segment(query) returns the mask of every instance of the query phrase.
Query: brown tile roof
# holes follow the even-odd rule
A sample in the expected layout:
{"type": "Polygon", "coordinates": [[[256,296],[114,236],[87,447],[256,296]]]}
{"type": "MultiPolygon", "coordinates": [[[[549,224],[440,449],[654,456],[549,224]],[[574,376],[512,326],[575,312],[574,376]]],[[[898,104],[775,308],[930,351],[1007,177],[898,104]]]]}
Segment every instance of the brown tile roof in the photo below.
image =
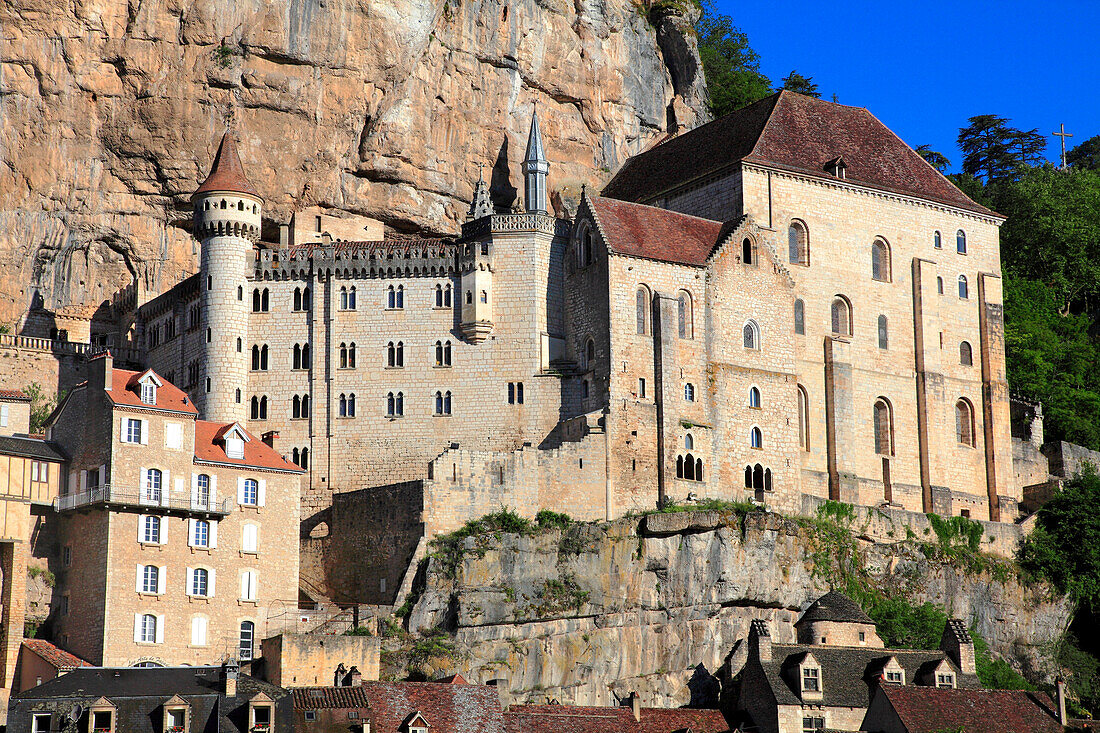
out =
{"type": "Polygon", "coordinates": [[[948,690],[936,688],[886,685],[880,689],[909,733],[927,733],[937,731],[962,729],[969,733],[1060,733],[1064,729],[1057,723],[1056,710],[1049,696],[1044,693],[1001,690],[948,690]]]}
{"type": "Polygon", "coordinates": [[[12,389],[0,389],[0,400],[9,401],[13,400],[29,402],[31,400],[30,396],[20,390],[12,389]]]}
{"type": "Polygon", "coordinates": [[[513,705],[506,711],[505,720],[509,733],[672,733],[689,729],[695,733],[723,733],[731,729],[719,710],[678,708],[674,709],[641,708],[640,721],[635,719],[631,707],[603,707],[556,705],[513,705]]]}
{"type": "Polygon", "coordinates": [[[235,423],[221,423],[202,420],[195,420],[195,459],[201,461],[296,472],[301,473],[302,469],[288,462],[273,449],[261,440],[240,426],[250,439],[245,442],[243,459],[230,458],[226,453],[223,436],[235,423]]]}
{"type": "Polygon", "coordinates": [[[585,199],[609,250],[619,254],[694,266],[704,266],[723,229],[723,223],[654,207],[607,198],[586,195],[585,199]]]}
{"type": "Polygon", "coordinates": [[[344,709],[358,709],[370,707],[364,688],[360,686],[354,687],[309,687],[292,689],[295,710],[344,709]]]}
{"type": "Polygon", "coordinates": [[[66,671],[81,667],[92,667],[90,663],[68,652],[63,650],[46,640],[42,639],[24,639],[22,643],[28,649],[36,654],[58,671],[66,671]]]}
{"type": "Polygon", "coordinates": [[[197,414],[197,410],[186,394],[173,384],[156,375],[161,384],[157,391],[155,405],[149,405],[141,401],[140,394],[139,379],[148,372],[155,373],[149,370],[139,372],[115,368],[112,371],[112,388],[108,395],[114,404],[153,409],[170,410],[192,414],[197,414]]]}
{"type": "Polygon", "coordinates": [[[847,106],[783,91],[669,140],[629,159],[603,190],[604,196],[635,201],[648,201],[667,191],[728,167],[739,161],[763,164],[825,179],[837,180],[824,170],[826,163],[841,157],[847,165],[846,178],[849,182],[891,192],[908,195],[983,214],[993,213],[973,201],[941,175],[865,108],[847,106]]]}
{"type": "Polygon", "coordinates": [[[259,194],[248,180],[237,151],[236,142],[231,132],[227,131],[223,136],[209,174],[205,181],[196,190],[192,196],[211,191],[224,191],[248,194],[260,198],[259,194]]]}

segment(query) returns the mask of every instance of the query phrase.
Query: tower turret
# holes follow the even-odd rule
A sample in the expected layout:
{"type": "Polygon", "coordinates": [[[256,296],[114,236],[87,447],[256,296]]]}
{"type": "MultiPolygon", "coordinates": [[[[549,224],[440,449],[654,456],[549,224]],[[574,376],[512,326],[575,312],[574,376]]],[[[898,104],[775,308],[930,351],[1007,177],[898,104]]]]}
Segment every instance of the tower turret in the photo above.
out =
{"type": "Polygon", "coordinates": [[[527,212],[547,213],[548,209],[547,204],[547,177],[549,166],[545,153],[536,111],[532,112],[532,117],[525,157],[523,163],[523,171],[525,179],[525,208],[527,212]]]}
{"type": "Polygon", "coordinates": [[[248,275],[254,267],[253,244],[259,239],[263,200],[245,175],[233,135],[228,130],[223,136],[209,174],[192,196],[194,216],[194,235],[201,243],[200,267],[203,321],[203,358],[204,372],[192,390],[192,397],[206,419],[222,422],[242,421],[246,419],[247,392],[248,318],[246,288],[248,275]]]}

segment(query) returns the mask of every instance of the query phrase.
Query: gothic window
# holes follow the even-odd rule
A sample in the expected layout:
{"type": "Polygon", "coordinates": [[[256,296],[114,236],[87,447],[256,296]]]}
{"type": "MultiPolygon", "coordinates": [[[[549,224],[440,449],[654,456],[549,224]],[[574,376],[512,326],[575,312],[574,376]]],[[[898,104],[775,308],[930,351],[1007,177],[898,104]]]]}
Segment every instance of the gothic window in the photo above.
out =
{"type": "Polygon", "coordinates": [[[259,346],[254,344],[251,350],[251,368],[253,371],[260,370],[260,350],[259,346]]]}
{"type": "Polygon", "coordinates": [[[442,285],[436,283],[435,290],[435,307],[440,308],[444,307],[443,298],[443,290],[442,285]]]}
{"type": "Polygon", "coordinates": [[[744,348],[749,349],[757,350],[761,348],[759,327],[754,320],[750,320],[743,326],[743,342],[744,348]]]}
{"type": "Polygon", "coordinates": [[[887,282],[891,280],[890,263],[890,255],[888,246],[883,239],[878,239],[873,242],[871,250],[872,270],[872,276],[874,280],[887,282]]]}
{"type": "Polygon", "coordinates": [[[808,395],[805,389],[802,385],[797,385],[799,441],[800,447],[804,450],[810,450],[810,439],[808,415],[808,395]]]}
{"type": "Polygon", "coordinates": [[[347,417],[347,397],[345,393],[340,393],[338,400],[338,417],[347,417]]]}
{"type": "Polygon", "coordinates": [[[240,404],[242,397],[242,392],[240,388],[236,388],[235,393],[235,403],[240,404]]]}
{"type": "Polygon", "coordinates": [[[302,310],[307,311],[311,310],[311,291],[309,287],[304,287],[302,294],[302,310]]]}
{"type": "Polygon", "coordinates": [[[935,249],[942,249],[942,236],[939,230],[934,232],[933,241],[935,249]]]}
{"type": "Polygon", "coordinates": [[[772,490],[771,483],[771,473],[770,468],[765,468],[760,464],[746,465],[744,473],[745,477],[745,489],[756,489],[758,500],[763,500],[763,492],[772,490]]]}
{"type": "Polygon", "coordinates": [[[636,294],[636,334],[643,335],[649,332],[650,309],[650,297],[648,288],[643,285],[638,287],[636,294]]]}
{"type": "Polygon", "coordinates": [[[241,354],[242,350],[243,343],[241,337],[237,337],[236,342],[236,351],[241,354]]]}
{"type": "Polygon", "coordinates": [[[831,325],[833,334],[840,336],[852,336],[852,318],[851,307],[847,299],[842,296],[837,296],[834,300],[831,307],[831,325]]]}
{"type": "Polygon", "coordinates": [[[796,299],[794,306],[794,330],[797,335],[805,335],[805,305],[803,299],[796,299]]]}
{"type": "Polygon", "coordinates": [[[756,449],[763,449],[762,433],[761,429],[755,426],[750,429],[750,447],[756,449]]]}
{"type": "Polygon", "coordinates": [[[473,304],[473,296],[472,291],[468,290],[465,293],[465,304],[473,304]]]}
{"type": "Polygon", "coordinates": [[[586,370],[590,370],[594,368],[595,356],[595,346],[593,338],[590,338],[586,341],[584,355],[584,367],[586,370]]]}
{"type": "Polygon", "coordinates": [[[894,444],[892,408],[888,401],[880,397],[874,404],[873,421],[873,427],[875,450],[877,454],[890,456],[894,455],[894,444]]]}
{"type": "Polygon", "coordinates": [[[967,254],[967,244],[966,235],[963,230],[959,229],[956,234],[957,250],[958,254],[967,254]]]}
{"type": "Polygon", "coordinates": [[[452,287],[449,283],[444,286],[443,295],[443,306],[448,308],[452,306],[452,287]]]}
{"type": "Polygon", "coordinates": [[[398,417],[403,416],[403,392],[390,392],[387,396],[387,417],[398,417]]]}
{"type": "Polygon", "coordinates": [[[356,369],[356,345],[354,342],[349,345],[347,353],[348,353],[348,369],[356,369]]]}
{"type": "Polygon", "coordinates": [[[302,291],[300,287],[295,287],[293,294],[293,311],[301,311],[303,303],[302,302],[302,291]]]}
{"type": "Polygon", "coordinates": [[[973,364],[972,346],[966,341],[962,341],[960,344],[960,364],[966,366],[972,366],[973,364]]]}
{"type": "Polygon", "coordinates": [[[339,306],[340,310],[348,310],[348,290],[346,286],[341,286],[339,293],[339,306]]]}
{"type": "Polygon", "coordinates": [[[884,350],[888,348],[888,321],[886,315],[880,314],[878,318],[878,347],[884,350]]]}
{"type": "Polygon", "coordinates": [[[583,226],[577,245],[577,258],[576,260],[578,269],[585,267],[594,261],[592,234],[589,226],[583,226]]]}
{"type": "Polygon", "coordinates": [[[809,261],[808,231],[805,224],[795,219],[790,225],[788,230],[789,260],[791,264],[808,265],[809,261]]]}
{"type": "Polygon", "coordinates": [[[753,242],[750,238],[744,238],[742,245],[742,260],[744,264],[749,265],[755,264],[755,250],[753,242]]]}
{"type": "Polygon", "coordinates": [[[291,417],[295,419],[302,417],[301,410],[300,397],[296,394],[292,399],[292,413],[291,417]]]}
{"type": "Polygon", "coordinates": [[[451,366],[451,342],[448,340],[444,342],[438,340],[435,345],[435,365],[438,367],[447,367],[451,366]]]}
{"type": "Polygon", "coordinates": [[[395,287],[391,285],[387,289],[387,309],[403,309],[404,293],[403,285],[399,285],[395,287]]]}
{"type": "Polygon", "coordinates": [[[676,471],[677,478],[695,481],[703,481],[703,471],[702,460],[689,452],[685,455],[677,456],[676,471]]]}
{"type": "Polygon", "coordinates": [[[346,343],[341,342],[338,349],[339,357],[339,368],[344,369],[348,368],[348,349],[346,343]]]}
{"type": "Polygon", "coordinates": [[[969,299],[968,283],[965,275],[960,275],[958,279],[958,291],[960,299],[969,299]]]}
{"type": "Polygon", "coordinates": [[[389,342],[387,345],[387,366],[391,368],[403,368],[403,355],[404,349],[403,342],[399,341],[397,342],[389,342]]]}
{"type": "Polygon", "coordinates": [[[955,408],[956,416],[956,425],[957,443],[974,448],[975,442],[974,417],[973,407],[970,402],[964,398],[957,400],[955,408]]]}
{"type": "Polygon", "coordinates": [[[942,276],[937,276],[937,291],[939,295],[944,295],[944,282],[942,276]]]}
{"type": "Polygon", "coordinates": [[[261,295],[261,312],[269,312],[269,302],[270,294],[268,288],[263,288],[261,295]]]}
{"type": "Polygon", "coordinates": [[[694,440],[692,434],[688,433],[685,437],[684,445],[685,449],[690,451],[694,449],[694,440]]]}
{"type": "Polygon", "coordinates": [[[301,401],[301,416],[304,418],[308,418],[310,414],[310,396],[307,394],[302,396],[301,401]]]}
{"type": "Polygon", "coordinates": [[[761,409],[761,392],[756,386],[752,386],[749,390],[748,405],[750,408],[757,409],[761,409]]]}
{"type": "Polygon", "coordinates": [[[451,415],[451,391],[437,391],[435,394],[435,414],[439,416],[447,416],[451,415]]]}
{"type": "Polygon", "coordinates": [[[302,448],[300,454],[300,459],[298,465],[303,469],[309,469],[309,448],[302,448]]]}
{"type": "Polygon", "coordinates": [[[483,305],[488,303],[488,294],[486,290],[480,290],[480,301],[483,305]]]}
{"type": "Polygon", "coordinates": [[[691,294],[685,290],[681,290],[678,294],[678,334],[681,339],[689,339],[693,338],[693,306],[691,294]]]}
{"type": "Polygon", "coordinates": [[[268,400],[266,396],[261,396],[259,402],[259,420],[267,420],[267,412],[268,400]]]}
{"type": "Polygon", "coordinates": [[[684,391],[684,397],[685,401],[691,402],[695,402],[695,386],[690,382],[685,384],[684,391]]]}

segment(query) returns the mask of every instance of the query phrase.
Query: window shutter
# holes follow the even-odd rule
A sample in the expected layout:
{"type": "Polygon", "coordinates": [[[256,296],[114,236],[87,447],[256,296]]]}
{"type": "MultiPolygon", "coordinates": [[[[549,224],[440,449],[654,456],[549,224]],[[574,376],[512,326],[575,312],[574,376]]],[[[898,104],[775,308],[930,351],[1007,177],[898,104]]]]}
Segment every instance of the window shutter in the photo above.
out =
{"type": "Polygon", "coordinates": [[[184,478],[177,476],[175,479],[175,486],[174,490],[176,494],[184,494],[184,478]]]}
{"type": "Polygon", "coordinates": [[[99,485],[101,487],[106,486],[106,466],[105,464],[98,467],[99,485]]]}
{"type": "Polygon", "coordinates": [[[80,470],[80,491],[82,492],[87,490],[87,470],[80,470]]]}
{"type": "Polygon", "coordinates": [[[211,568],[208,572],[208,595],[214,598],[216,590],[216,570],[211,568]]]}
{"type": "Polygon", "coordinates": [[[163,469],[162,476],[162,485],[161,502],[162,506],[169,506],[170,489],[171,485],[170,477],[170,473],[168,469],[163,469]]]}
{"type": "Polygon", "coordinates": [[[144,533],[145,515],[138,515],[137,528],[137,538],[138,542],[144,542],[144,533]]]}
{"type": "MultiPolygon", "coordinates": [[[[141,428],[141,439],[140,441],[142,445],[147,445],[149,438],[149,426],[150,424],[148,420],[140,420],[141,428]]],[[[158,626],[158,634],[161,632],[158,626]]]]}
{"type": "Polygon", "coordinates": [[[209,485],[211,506],[216,508],[217,502],[217,474],[210,474],[209,485]]]}
{"type": "Polygon", "coordinates": [[[141,592],[143,588],[144,567],[141,563],[137,564],[136,578],[135,589],[137,592],[141,592]]]}
{"type": "Polygon", "coordinates": [[[142,613],[134,613],[134,642],[141,642],[141,627],[142,613]]]}
{"type": "Polygon", "coordinates": [[[156,643],[163,643],[164,639],[165,615],[159,613],[156,617],[156,643]]]}
{"type": "Polygon", "coordinates": [[[257,506],[265,506],[266,490],[266,480],[261,478],[258,482],[258,497],[257,506]]]}
{"type": "Polygon", "coordinates": [[[244,484],[245,478],[239,476],[237,479],[237,502],[239,505],[244,504],[244,484]]]}
{"type": "Polygon", "coordinates": [[[146,467],[143,466],[139,468],[139,501],[143,499],[145,495],[144,493],[148,485],[148,471],[146,467]]]}
{"type": "Polygon", "coordinates": [[[127,423],[125,417],[120,417],[120,426],[119,441],[126,442],[128,438],[126,427],[127,423]]]}
{"type": "Polygon", "coordinates": [[[242,528],[242,550],[246,552],[255,552],[257,549],[257,527],[252,524],[245,524],[242,528]]]}
{"type": "Polygon", "coordinates": [[[190,501],[192,509],[197,508],[198,502],[198,474],[192,472],[191,481],[191,497],[190,501]]]}
{"type": "Polygon", "coordinates": [[[190,567],[186,567],[186,578],[185,595],[190,596],[192,595],[194,584],[193,586],[194,578],[194,568],[190,567]]]}
{"type": "Polygon", "coordinates": [[[188,539],[187,541],[188,547],[194,547],[196,519],[190,518],[188,520],[188,526],[187,533],[188,539]]]}
{"type": "Polygon", "coordinates": [[[158,566],[158,574],[157,593],[161,595],[165,594],[166,580],[166,566],[158,566]]]}
{"type": "Polygon", "coordinates": [[[217,545],[217,537],[218,521],[210,521],[209,526],[209,532],[208,543],[210,549],[215,549],[217,545]]]}

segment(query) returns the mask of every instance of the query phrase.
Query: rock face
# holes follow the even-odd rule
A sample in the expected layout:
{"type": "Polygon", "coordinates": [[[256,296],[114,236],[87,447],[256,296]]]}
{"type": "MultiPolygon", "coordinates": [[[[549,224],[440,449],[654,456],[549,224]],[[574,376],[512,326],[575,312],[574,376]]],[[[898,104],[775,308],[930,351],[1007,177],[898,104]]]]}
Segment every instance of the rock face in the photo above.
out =
{"type": "Polygon", "coordinates": [[[455,232],[465,212],[480,165],[488,167],[496,205],[509,206],[515,199],[524,140],[534,102],[538,102],[557,208],[577,194],[582,183],[598,184],[629,155],[672,125],[693,126],[704,113],[705,88],[689,14],[667,9],[649,16],[630,0],[141,0],[14,0],[0,6],[0,322],[11,322],[27,309],[36,288],[48,307],[94,305],[134,278],[154,292],[171,285],[195,267],[188,198],[205,173],[227,120],[232,118],[248,173],[266,200],[266,237],[300,205],[371,215],[402,231],[455,232]]]}
{"type": "MultiPolygon", "coordinates": [[[[452,575],[445,560],[433,556],[425,572],[425,589],[410,615],[410,630],[422,632],[438,626],[455,632],[459,653],[451,659],[432,659],[430,672],[460,672],[473,681],[507,680],[516,701],[544,701],[548,697],[575,704],[608,704],[637,690],[646,705],[675,706],[716,700],[722,670],[738,640],[746,637],[751,619],[767,619],[775,642],[794,643],[793,623],[803,608],[830,588],[815,570],[815,553],[822,551],[806,528],[776,515],[750,514],[743,522],[702,512],[647,518],[641,528],[637,519],[574,527],[535,536],[503,535],[497,540],[466,539],[466,550],[452,575]]],[[[1048,589],[1024,587],[1014,580],[1001,581],[928,561],[912,542],[886,544],[862,543],[861,556],[875,582],[904,592],[914,604],[930,600],[977,627],[995,653],[1036,674],[1046,673],[1042,650],[1062,633],[1071,614],[1067,602],[1050,599],[1048,589]]]]}

